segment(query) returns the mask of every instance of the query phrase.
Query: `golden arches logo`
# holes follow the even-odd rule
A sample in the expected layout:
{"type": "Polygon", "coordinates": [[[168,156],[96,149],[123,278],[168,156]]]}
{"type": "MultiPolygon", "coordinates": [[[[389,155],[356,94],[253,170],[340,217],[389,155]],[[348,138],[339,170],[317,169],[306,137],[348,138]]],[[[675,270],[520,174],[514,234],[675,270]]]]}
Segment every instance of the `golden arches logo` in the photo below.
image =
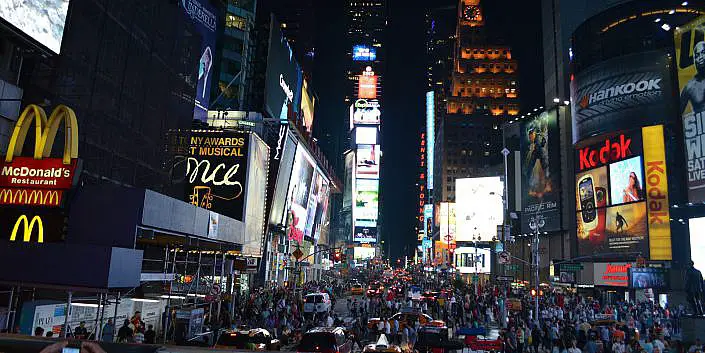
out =
{"type": "Polygon", "coordinates": [[[12,204],[24,205],[60,206],[61,198],[61,193],[57,190],[46,190],[34,189],[30,190],[26,189],[18,189],[0,188],[0,205],[14,205],[12,204]]]}
{"type": "Polygon", "coordinates": [[[43,223],[40,217],[36,215],[32,217],[31,222],[26,215],[21,215],[15,223],[11,234],[10,241],[15,241],[17,236],[17,231],[22,223],[24,232],[23,241],[28,243],[31,239],[31,235],[35,225],[35,223],[38,227],[38,243],[43,243],[44,237],[43,223]]]}
{"type": "Polygon", "coordinates": [[[35,138],[34,159],[40,159],[49,157],[60,125],[63,120],[65,139],[63,157],[63,164],[70,164],[72,159],[78,158],[78,126],[75,112],[70,108],[64,105],[60,105],[55,108],[48,119],[43,108],[34,104],[30,104],[23,111],[18,119],[9,143],[5,161],[8,163],[12,162],[13,158],[20,155],[27,135],[30,127],[34,122],[35,130],[35,138]]]}

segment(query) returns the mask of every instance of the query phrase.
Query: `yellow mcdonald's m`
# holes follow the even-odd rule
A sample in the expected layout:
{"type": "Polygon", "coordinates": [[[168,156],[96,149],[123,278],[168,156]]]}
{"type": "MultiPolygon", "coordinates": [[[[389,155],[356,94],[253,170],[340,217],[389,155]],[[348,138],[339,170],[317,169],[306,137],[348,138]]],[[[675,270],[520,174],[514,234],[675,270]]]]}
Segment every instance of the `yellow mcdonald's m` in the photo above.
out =
{"type": "Polygon", "coordinates": [[[21,223],[23,224],[23,228],[24,232],[23,241],[28,243],[31,239],[31,235],[33,230],[36,222],[38,229],[38,243],[43,243],[43,225],[42,221],[40,217],[36,215],[29,222],[26,215],[21,215],[15,223],[11,234],[10,241],[15,241],[17,236],[17,232],[21,223]]]}
{"type": "Polygon", "coordinates": [[[75,112],[70,108],[64,105],[57,106],[52,112],[47,121],[45,110],[38,105],[30,104],[23,111],[18,119],[9,143],[5,161],[8,163],[12,162],[13,158],[21,154],[28,131],[33,121],[35,126],[35,138],[34,159],[41,159],[50,156],[58,129],[62,121],[64,122],[65,144],[64,142],[63,161],[64,164],[70,164],[72,159],[78,158],[78,126],[75,112]]]}

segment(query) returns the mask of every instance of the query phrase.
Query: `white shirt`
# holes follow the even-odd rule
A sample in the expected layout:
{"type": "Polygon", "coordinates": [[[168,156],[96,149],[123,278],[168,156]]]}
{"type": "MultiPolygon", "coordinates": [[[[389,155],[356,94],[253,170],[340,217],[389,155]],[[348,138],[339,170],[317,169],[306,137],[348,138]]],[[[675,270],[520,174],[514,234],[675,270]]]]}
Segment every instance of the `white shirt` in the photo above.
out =
{"type": "Polygon", "coordinates": [[[385,334],[389,335],[391,332],[391,326],[389,322],[390,321],[385,320],[384,323],[385,334]]]}

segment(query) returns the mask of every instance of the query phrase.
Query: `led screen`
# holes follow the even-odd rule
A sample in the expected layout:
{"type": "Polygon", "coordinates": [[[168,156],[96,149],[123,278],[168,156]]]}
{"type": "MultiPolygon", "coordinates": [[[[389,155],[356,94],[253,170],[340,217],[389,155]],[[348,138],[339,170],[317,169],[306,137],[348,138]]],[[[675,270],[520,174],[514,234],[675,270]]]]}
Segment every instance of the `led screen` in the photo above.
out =
{"type": "Polygon", "coordinates": [[[377,99],[377,76],[373,74],[371,75],[365,74],[359,76],[358,87],[358,98],[363,99],[377,99]]]}
{"type": "Polygon", "coordinates": [[[294,116],[297,116],[301,105],[301,90],[303,83],[303,78],[302,71],[294,56],[293,52],[287,40],[283,35],[280,29],[280,25],[272,15],[271,22],[269,44],[265,83],[265,110],[271,118],[278,119],[285,122],[288,118],[290,108],[294,116]]]}
{"type": "Polygon", "coordinates": [[[354,215],[356,220],[377,220],[378,216],[379,180],[370,180],[358,179],[356,182],[356,187],[355,191],[356,195],[354,215]]]}
{"type": "Polygon", "coordinates": [[[375,257],[375,248],[371,247],[354,247],[354,259],[357,260],[362,260],[362,261],[371,259],[375,257]]]}
{"type": "Polygon", "coordinates": [[[216,47],[216,40],[217,18],[215,9],[208,0],[182,0],[181,4],[186,14],[194,24],[201,38],[201,47],[199,55],[199,62],[196,93],[195,99],[194,118],[203,121],[207,121],[207,116],[210,103],[210,89],[213,80],[212,77],[214,69],[213,65],[216,47]]]}
{"type": "Polygon", "coordinates": [[[362,222],[357,222],[355,228],[355,233],[354,231],[353,241],[363,243],[372,243],[376,242],[377,236],[377,228],[374,226],[362,226],[358,225],[362,222]]]}
{"type": "Polygon", "coordinates": [[[0,17],[33,39],[57,54],[60,53],[61,45],[69,4],[69,0],[42,1],[36,0],[28,0],[20,1],[10,0],[0,1],[0,17]]]}
{"type": "Polygon", "coordinates": [[[354,45],[353,48],[353,52],[352,56],[354,61],[372,61],[376,60],[376,49],[365,45],[354,45]]]}
{"type": "Polygon", "coordinates": [[[376,127],[357,127],[355,130],[356,144],[361,145],[377,145],[377,131],[378,131],[376,127]]]}
{"type": "Polygon", "coordinates": [[[486,177],[484,178],[466,178],[456,179],[456,241],[472,241],[473,236],[480,236],[483,241],[489,241],[497,235],[497,226],[503,223],[503,194],[504,190],[503,183],[499,177],[486,177]]]}
{"type": "Polygon", "coordinates": [[[490,250],[485,248],[465,247],[459,247],[454,250],[454,259],[456,268],[462,273],[491,273],[491,257],[490,250]]]}
{"type": "Polygon", "coordinates": [[[287,208],[288,212],[287,223],[287,234],[289,239],[302,243],[306,227],[307,215],[307,209],[311,192],[311,185],[316,172],[314,166],[315,164],[313,159],[300,144],[297,149],[288,190],[287,201],[287,208]]]}
{"type": "Polygon", "coordinates": [[[312,125],[314,120],[314,116],[315,108],[316,98],[314,94],[307,81],[303,79],[303,85],[301,103],[301,110],[303,118],[303,124],[308,132],[312,132],[312,125]]]}
{"type": "Polygon", "coordinates": [[[266,208],[265,203],[266,199],[268,172],[269,148],[264,141],[255,134],[250,134],[250,151],[249,155],[247,185],[247,192],[245,214],[245,238],[242,250],[243,255],[247,256],[262,257],[261,252],[264,232],[266,208]]]}
{"type": "Polygon", "coordinates": [[[353,105],[353,111],[352,120],[353,124],[380,124],[381,118],[381,114],[379,101],[375,99],[358,99],[353,105]]]}
{"type": "MultiPolygon", "coordinates": [[[[293,137],[286,133],[283,138],[285,139],[283,150],[280,153],[280,161],[276,179],[276,184],[270,214],[269,223],[275,225],[282,225],[286,223],[285,214],[286,216],[285,210],[288,188],[292,174],[292,169],[296,153],[296,143],[293,137]]],[[[272,151],[272,153],[276,153],[276,151],[272,151]]]]}
{"type": "Polygon", "coordinates": [[[610,166],[610,182],[612,193],[612,204],[615,205],[625,203],[635,202],[644,200],[644,180],[642,172],[642,165],[640,157],[635,157],[630,159],[615,163],[610,166]]]}
{"type": "Polygon", "coordinates": [[[380,156],[379,145],[358,145],[357,156],[356,177],[359,179],[379,179],[380,167],[380,156]]]}
{"type": "Polygon", "coordinates": [[[689,220],[690,250],[691,254],[690,255],[691,259],[694,263],[694,267],[703,273],[705,273],[705,217],[700,218],[693,218],[689,220]]]}
{"type": "Polygon", "coordinates": [[[450,203],[442,202],[440,205],[440,232],[441,240],[447,243],[455,243],[456,223],[456,203],[450,203]]]}
{"type": "Polygon", "coordinates": [[[639,268],[633,267],[629,269],[629,287],[635,289],[646,289],[650,288],[655,289],[660,289],[667,288],[669,285],[667,268],[639,268]]]}

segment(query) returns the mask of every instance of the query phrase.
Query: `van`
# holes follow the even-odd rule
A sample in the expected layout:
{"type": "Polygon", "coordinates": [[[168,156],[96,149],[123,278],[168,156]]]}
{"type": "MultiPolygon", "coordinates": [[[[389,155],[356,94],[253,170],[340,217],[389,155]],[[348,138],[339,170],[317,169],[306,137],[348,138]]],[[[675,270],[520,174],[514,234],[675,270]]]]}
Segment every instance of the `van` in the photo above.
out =
{"type": "Polygon", "coordinates": [[[304,313],[328,313],[331,309],[331,301],[328,293],[312,293],[305,296],[304,305],[304,313]]]}
{"type": "Polygon", "coordinates": [[[297,353],[351,353],[353,348],[353,343],[342,327],[318,327],[308,331],[304,334],[300,343],[297,348],[297,353]]]}

